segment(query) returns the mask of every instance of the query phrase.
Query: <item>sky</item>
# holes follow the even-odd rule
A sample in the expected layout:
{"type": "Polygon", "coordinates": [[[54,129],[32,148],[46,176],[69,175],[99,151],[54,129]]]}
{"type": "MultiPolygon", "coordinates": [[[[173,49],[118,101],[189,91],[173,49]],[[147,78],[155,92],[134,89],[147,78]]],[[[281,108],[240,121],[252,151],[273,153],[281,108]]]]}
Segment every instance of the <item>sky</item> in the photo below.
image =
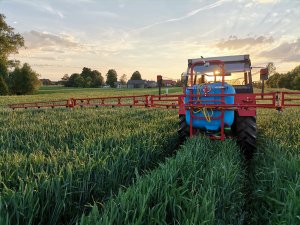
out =
{"type": "Polygon", "coordinates": [[[168,78],[179,79],[182,72],[186,70],[188,58],[192,58],[250,54],[251,61],[253,66],[264,66],[269,62],[273,62],[278,72],[286,72],[300,64],[300,0],[151,0],[15,0],[0,0],[0,12],[6,16],[6,22],[25,38],[25,48],[21,49],[13,58],[30,64],[34,70],[40,74],[43,79],[59,80],[65,74],[80,73],[83,67],[88,67],[105,75],[109,69],[115,69],[119,77],[125,73],[129,79],[134,71],[138,70],[144,79],[155,80],[158,73],[168,78]]]}

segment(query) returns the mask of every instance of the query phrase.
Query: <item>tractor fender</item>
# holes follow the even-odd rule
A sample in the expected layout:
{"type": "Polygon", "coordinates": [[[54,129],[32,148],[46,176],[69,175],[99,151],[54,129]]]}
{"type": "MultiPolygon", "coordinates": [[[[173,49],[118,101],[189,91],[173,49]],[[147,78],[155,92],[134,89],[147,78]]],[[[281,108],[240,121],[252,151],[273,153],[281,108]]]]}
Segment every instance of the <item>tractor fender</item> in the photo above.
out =
{"type": "Polygon", "coordinates": [[[237,105],[237,111],[239,116],[256,116],[256,97],[254,94],[250,93],[246,93],[244,94],[236,94],[235,97],[235,105],[237,105]]]}

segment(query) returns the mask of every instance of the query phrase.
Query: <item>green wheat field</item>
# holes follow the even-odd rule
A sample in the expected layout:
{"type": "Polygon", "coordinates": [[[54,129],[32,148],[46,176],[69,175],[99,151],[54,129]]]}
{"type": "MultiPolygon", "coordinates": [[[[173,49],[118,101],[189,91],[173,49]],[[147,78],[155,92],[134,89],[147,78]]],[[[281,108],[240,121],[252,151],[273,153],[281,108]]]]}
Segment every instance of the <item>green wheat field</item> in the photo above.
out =
{"type": "MultiPolygon", "coordinates": [[[[250,163],[244,160],[234,140],[213,141],[201,136],[190,139],[180,146],[177,139],[178,116],[176,110],[133,108],[74,108],[11,110],[6,105],[12,103],[65,99],[73,97],[92,97],[143,94],[157,94],[157,89],[130,90],[126,89],[90,89],[55,87],[42,87],[37,95],[0,97],[0,224],[7,225],[26,224],[30,225],[63,224],[107,224],[122,225],[127,224],[144,225],[159,224],[197,225],[204,224],[300,224],[300,108],[285,109],[281,114],[274,110],[258,110],[257,120],[258,132],[258,149],[250,163]]],[[[181,93],[181,88],[170,88],[168,93],[181,93]]]]}

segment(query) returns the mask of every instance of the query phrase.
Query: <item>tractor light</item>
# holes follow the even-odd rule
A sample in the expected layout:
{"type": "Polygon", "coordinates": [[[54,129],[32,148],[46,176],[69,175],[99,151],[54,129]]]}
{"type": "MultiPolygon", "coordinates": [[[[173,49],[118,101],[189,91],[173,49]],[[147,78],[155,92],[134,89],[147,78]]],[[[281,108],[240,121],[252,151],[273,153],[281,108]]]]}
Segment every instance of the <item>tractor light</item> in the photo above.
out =
{"type": "Polygon", "coordinates": [[[219,75],[220,73],[220,71],[219,70],[215,70],[214,73],[214,75],[219,75]]]}

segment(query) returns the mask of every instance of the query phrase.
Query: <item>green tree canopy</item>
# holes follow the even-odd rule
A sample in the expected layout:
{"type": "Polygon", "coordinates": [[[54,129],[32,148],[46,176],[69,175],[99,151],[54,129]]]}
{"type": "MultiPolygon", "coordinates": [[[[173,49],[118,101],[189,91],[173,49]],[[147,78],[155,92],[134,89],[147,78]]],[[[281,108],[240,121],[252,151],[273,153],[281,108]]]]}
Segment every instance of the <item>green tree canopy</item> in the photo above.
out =
{"type": "Polygon", "coordinates": [[[100,72],[96,70],[92,70],[89,68],[85,67],[81,70],[83,71],[79,74],[77,73],[72,74],[70,77],[68,75],[64,75],[61,82],[67,87],[85,87],[87,88],[92,87],[94,88],[102,86],[104,82],[104,80],[100,72]]]}
{"type": "Polygon", "coordinates": [[[266,82],[267,86],[271,88],[277,88],[278,86],[278,80],[281,75],[282,74],[276,73],[274,75],[270,76],[268,80],[266,82]]]}
{"type": "Polygon", "coordinates": [[[30,64],[25,63],[20,69],[20,67],[16,67],[13,72],[9,75],[9,82],[11,93],[20,95],[25,94],[32,94],[37,91],[40,85],[40,82],[38,78],[39,75],[34,71],[33,71],[29,65],[30,64]]]}
{"type": "Polygon", "coordinates": [[[99,87],[104,84],[104,80],[100,72],[96,70],[93,70],[93,71],[89,68],[84,67],[82,71],[81,76],[84,78],[85,82],[85,87],[99,87]]]}
{"type": "Polygon", "coordinates": [[[106,81],[107,85],[109,85],[111,87],[115,87],[114,82],[117,82],[117,73],[114,69],[110,69],[110,71],[109,69],[106,75],[106,81]]]}
{"type": "Polygon", "coordinates": [[[142,80],[142,79],[141,75],[139,71],[135,71],[132,75],[130,80],[142,80]]]}
{"type": "Polygon", "coordinates": [[[24,41],[23,37],[19,34],[18,33],[14,33],[14,29],[7,24],[5,20],[6,17],[2,14],[0,14],[0,77],[2,77],[1,82],[1,88],[6,88],[1,91],[1,94],[6,93],[7,95],[7,84],[6,84],[8,80],[8,67],[15,61],[9,61],[7,57],[11,54],[18,53],[18,49],[24,46],[24,41]]]}
{"type": "Polygon", "coordinates": [[[101,87],[104,83],[104,79],[101,74],[98,70],[93,70],[92,73],[92,80],[91,87],[101,87]]]}
{"type": "Polygon", "coordinates": [[[85,81],[83,77],[82,78],[81,74],[75,73],[71,75],[67,83],[67,86],[70,87],[84,87],[85,85],[85,81]]]}
{"type": "Polygon", "coordinates": [[[276,73],[268,79],[266,83],[269,86],[267,87],[276,88],[285,88],[289,89],[300,90],[300,66],[298,66],[293,69],[293,70],[283,74],[276,73]]]}
{"type": "Polygon", "coordinates": [[[3,58],[0,57],[0,76],[4,78],[5,79],[7,79],[8,73],[8,68],[7,61],[3,58]]]}
{"type": "Polygon", "coordinates": [[[294,78],[293,82],[293,86],[295,90],[300,90],[300,73],[294,78]]]}
{"type": "Polygon", "coordinates": [[[284,74],[280,76],[278,80],[278,87],[281,88],[291,88],[290,82],[292,81],[289,79],[289,74],[284,74]]]}
{"type": "Polygon", "coordinates": [[[127,80],[127,75],[125,74],[123,74],[120,79],[121,84],[124,85],[126,84],[127,80]]]}
{"type": "Polygon", "coordinates": [[[18,33],[14,33],[14,28],[13,28],[8,25],[7,24],[5,20],[6,17],[2,14],[0,14],[0,57],[5,59],[6,61],[10,54],[18,53],[18,49],[24,46],[24,41],[23,37],[19,34],[18,33]]]}
{"type": "Polygon", "coordinates": [[[9,93],[8,87],[3,77],[1,75],[0,78],[0,95],[8,95],[9,93]]]}

